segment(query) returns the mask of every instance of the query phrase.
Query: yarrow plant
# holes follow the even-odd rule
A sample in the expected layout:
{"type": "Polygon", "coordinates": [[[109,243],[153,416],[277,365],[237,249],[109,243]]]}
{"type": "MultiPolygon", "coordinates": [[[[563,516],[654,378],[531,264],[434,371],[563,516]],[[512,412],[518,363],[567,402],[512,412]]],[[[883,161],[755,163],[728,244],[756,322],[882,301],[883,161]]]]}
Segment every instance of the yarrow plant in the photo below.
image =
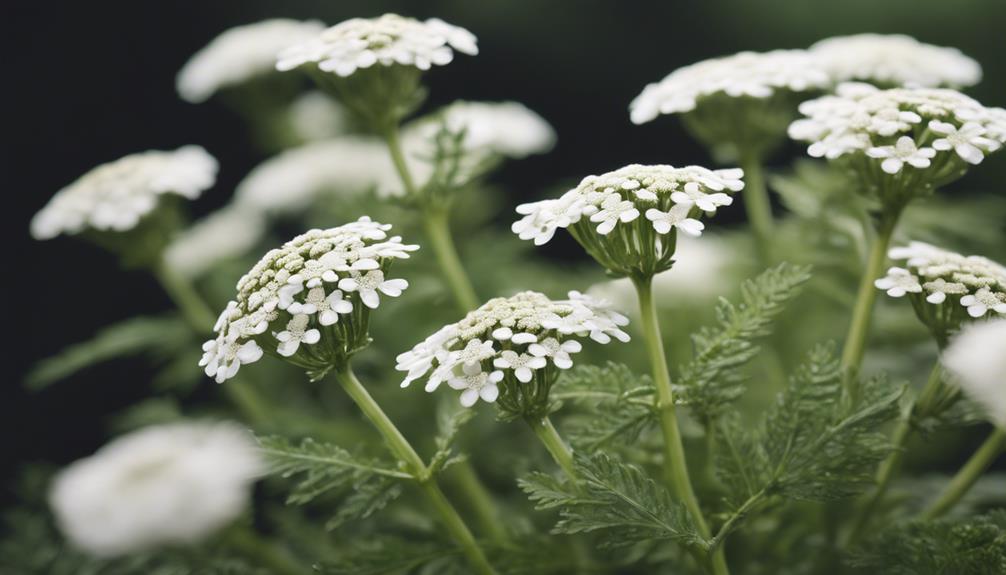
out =
{"type": "Polygon", "coordinates": [[[115,556],[167,545],[185,544],[203,540],[234,520],[249,507],[252,483],[265,471],[264,464],[248,431],[233,423],[197,423],[193,422],[151,426],[116,439],[91,456],[71,464],[56,477],[51,488],[50,499],[61,528],[77,546],[99,556],[115,556]]]}
{"type": "Polygon", "coordinates": [[[946,344],[947,338],[958,330],[962,322],[988,315],[1006,315],[1006,267],[981,256],[965,256],[921,242],[912,242],[908,246],[892,248],[889,253],[891,260],[905,260],[905,267],[891,267],[886,276],[877,280],[874,285],[893,297],[902,297],[907,294],[919,318],[932,332],[941,346],[946,344]]]}
{"type": "Polygon", "coordinates": [[[719,207],[731,205],[731,194],[744,188],[743,173],[740,169],[712,170],[697,166],[676,167],[664,165],[647,166],[635,164],[597,176],[587,176],[575,187],[558,198],[520,205],[516,211],[524,217],[513,224],[512,229],[521,239],[534,241],[535,245],[542,245],[551,240],[557,229],[564,228],[610,273],[617,276],[648,277],[671,268],[678,230],[690,236],[699,236],[705,226],[700,220],[703,214],[713,215],[719,207]]]}
{"type": "Polygon", "coordinates": [[[326,230],[312,230],[267,253],[238,283],[237,299],[229,303],[214,327],[218,337],[203,344],[204,354],[200,362],[208,375],[222,382],[235,376],[241,365],[257,362],[267,351],[305,369],[313,379],[319,379],[331,370],[345,366],[349,358],[369,343],[367,328],[370,310],[379,308],[381,297],[398,297],[408,286],[408,281],[386,277],[392,260],[406,258],[419,246],[403,243],[400,237],[387,237],[391,227],[363,217],[358,221],[326,230]]]}
{"type": "MultiPolygon", "coordinates": [[[[518,102],[459,101],[424,110],[427,71],[480,51],[473,33],[442,21],[387,14],[325,27],[317,21],[272,20],[227,30],[193,57],[178,76],[178,93],[193,103],[215,97],[240,113],[270,157],[244,177],[229,205],[186,228],[181,206],[214,184],[217,162],[199,147],[134,155],[96,169],[59,193],[31,223],[34,236],[83,235],[158,277],[179,310],[120,322],[38,364],[25,380],[34,390],[109,358],[138,354],[151,360],[156,394],[116,415],[114,429],[138,429],[54,477],[45,513],[3,514],[12,542],[0,541],[0,571],[13,573],[264,572],[292,575],[310,570],[337,573],[699,573],[854,572],[989,573],[1006,564],[1006,515],[974,516],[969,509],[1000,505],[995,489],[970,489],[1005,446],[1006,268],[984,257],[960,255],[919,241],[888,249],[905,205],[950,183],[1006,144],[1006,114],[951,89],[977,83],[982,70],[962,53],[900,36],[860,35],[828,39],[805,50],[748,51],[687,66],[646,87],[629,108],[637,125],[674,113],[727,169],[634,164],[586,178],[562,195],[519,205],[509,236],[487,221],[506,198],[492,173],[501,163],[551,151],[557,135],[546,119],[518,102]],[[900,383],[917,375],[917,363],[888,360],[893,376],[859,377],[874,300],[880,290],[909,301],[936,341],[937,360],[925,386],[900,383]],[[910,465],[911,434],[976,423],[976,404],[996,429],[947,484],[904,480],[912,499],[884,497],[910,465]],[[775,228],[761,168],[789,134],[839,169],[816,167],[774,180],[788,212],[775,228]],[[601,267],[569,270],[527,258],[528,244],[546,245],[564,228],[601,267]],[[809,342],[831,336],[848,312],[844,279],[856,271],[862,239],[872,243],[841,362],[832,345],[809,342]],[[538,470],[524,434],[499,429],[475,409],[481,400],[503,421],[525,420],[559,468],[538,470]],[[233,424],[187,423],[185,415],[219,393],[255,436],[233,424]],[[418,251],[381,222],[414,216],[432,260],[395,266],[418,251]],[[704,227],[740,193],[751,225],[708,236],[704,227]],[[272,475],[257,501],[288,487],[287,504],[248,512],[252,483],[263,474],[272,475]],[[730,278],[747,265],[752,242],[760,264],[787,256],[820,269],[780,262],[737,286],[730,278]],[[514,482],[539,512],[555,515],[548,530],[514,501],[514,482]],[[310,230],[254,259],[279,229],[310,230]],[[428,397],[387,388],[389,378],[448,394],[428,397]],[[201,371],[222,385],[195,394],[201,371]],[[459,255],[448,221],[457,214],[462,243],[459,255]],[[602,270],[612,279],[583,293],[568,290],[597,281],[602,270]],[[664,338],[659,320],[673,319],[674,331],[664,338]],[[810,301],[792,302],[807,284],[810,301]],[[335,382],[354,405],[342,404],[335,382]]],[[[992,202],[977,218],[955,198],[954,210],[920,206],[904,220],[910,234],[970,245],[998,259],[992,202]]],[[[902,340],[884,334],[888,358],[903,357],[902,340]]],[[[28,491],[45,492],[31,473],[28,491]]]]}

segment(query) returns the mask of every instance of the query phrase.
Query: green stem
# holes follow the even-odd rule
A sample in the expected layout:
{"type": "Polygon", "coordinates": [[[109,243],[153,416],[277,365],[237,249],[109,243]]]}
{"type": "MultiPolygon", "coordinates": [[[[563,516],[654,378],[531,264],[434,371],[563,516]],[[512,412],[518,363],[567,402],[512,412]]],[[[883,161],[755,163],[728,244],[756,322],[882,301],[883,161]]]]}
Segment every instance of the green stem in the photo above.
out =
{"type": "Polygon", "coordinates": [[[555,461],[572,481],[577,481],[577,476],[575,470],[572,451],[558,433],[548,416],[539,418],[529,417],[526,420],[555,461]]]}
{"type": "Polygon", "coordinates": [[[759,157],[752,153],[743,153],[741,159],[741,166],[744,171],[745,186],[743,192],[743,197],[748,219],[755,236],[760,256],[764,261],[769,259],[772,236],[774,228],[774,221],[771,209],[771,202],[764,179],[763,167],[759,157]]]}
{"type": "Polygon", "coordinates": [[[1006,446],[1006,431],[1000,428],[996,428],[979,448],[957,473],[938,498],[922,515],[923,519],[931,520],[939,518],[954,506],[969,490],[982,474],[1003,451],[1006,446]]]}
{"type": "Polygon", "coordinates": [[[865,347],[875,301],[879,290],[873,284],[883,273],[887,257],[887,253],[899,214],[895,213],[893,217],[884,218],[873,241],[866,267],[862,276],[850,327],[845,341],[841,363],[843,369],[844,385],[847,397],[851,404],[855,404],[859,397],[859,372],[865,351],[865,347]]]}
{"type": "Polygon", "coordinates": [[[504,543],[508,538],[496,509],[495,503],[491,495],[479,478],[470,462],[466,460],[452,466],[447,471],[449,479],[454,481],[457,488],[465,494],[465,498],[482,532],[495,542],[504,543]]]}
{"type": "Polygon", "coordinates": [[[459,545],[474,569],[481,574],[494,574],[495,572],[467,526],[454,507],[446,498],[422,459],[357,378],[348,363],[344,368],[335,371],[335,377],[371,423],[375,426],[393,453],[406,464],[417,480],[423,493],[439,516],[444,526],[459,545]]]}
{"type": "Polygon", "coordinates": [[[447,281],[457,306],[462,313],[466,313],[477,308],[479,304],[479,299],[461,262],[449,229],[449,223],[446,210],[435,208],[425,208],[423,216],[423,223],[427,238],[432,247],[439,266],[447,281]]]}
{"type": "Polygon", "coordinates": [[[937,361],[918,399],[912,403],[899,421],[892,435],[891,442],[894,451],[879,465],[876,481],[877,485],[871,497],[861,509],[849,533],[847,545],[856,543],[865,530],[873,513],[886,494],[892,480],[897,473],[905,454],[905,447],[912,431],[912,417],[918,407],[927,405],[942,383],[942,365],[937,361]]]}
{"type": "Polygon", "coordinates": [[[766,489],[762,489],[750,497],[735,511],[731,515],[723,524],[710,543],[710,549],[715,550],[722,546],[726,538],[732,531],[736,522],[744,518],[767,494],[766,489]]]}
{"type": "MultiPolygon", "coordinates": [[[[685,453],[678,426],[671,382],[652,293],[652,278],[633,277],[638,296],[644,340],[652,368],[653,378],[657,393],[657,409],[664,439],[665,455],[665,464],[673,493],[682,501],[692,517],[699,534],[706,539],[710,538],[711,533],[703,515],[689,477],[685,453]]],[[[713,573],[720,574],[728,573],[722,547],[718,547],[711,558],[713,573]]]]}
{"type": "Polygon", "coordinates": [[[216,317],[210,308],[187,279],[173,270],[166,262],[160,261],[152,270],[166,292],[179,309],[185,319],[195,331],[201,334],[211,334],[216,317]]]}
{"type": "Polygon", "coordinates": [[[421,202],[420,191],[411,174],[401,146],[398,127],[394,126],[382,131],[394,165],[402,182],[408,197],[422,204],[424,230],[433,249],[437,262],[446,278],[457,305],[463,314],[478,307],[479,299],[461,263],[449,229],[448,209],[421,202]]]}

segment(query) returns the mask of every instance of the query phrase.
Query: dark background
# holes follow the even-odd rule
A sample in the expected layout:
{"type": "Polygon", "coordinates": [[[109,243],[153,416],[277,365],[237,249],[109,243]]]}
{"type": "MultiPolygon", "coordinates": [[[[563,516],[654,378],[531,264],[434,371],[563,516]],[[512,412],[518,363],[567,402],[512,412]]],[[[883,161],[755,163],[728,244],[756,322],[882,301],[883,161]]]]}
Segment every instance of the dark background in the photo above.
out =
{"type": "MultiPolygon", "coordinates": [[[[7,250],[4,300],[14,313],[5,320],[2,462],[44,460],[61,463],[93,451],[104,439],[103,416],[149,393],[142,361],[118,361],[80,374],[37,395],[24,392],[20,381],[31,364],[73,342],[91,337],[96,328],[136,314],[166,310],[171,306],[157,285],[143,273],[122,271],[115,260],[89,245],[64,238],[38,243],[28,237],[28,221],[53,193],[95,165],[138,151],[201,144],[222,162],[219,183],[192,207],[197,215],[225,203],[235,185],[261,158],[236,117],[216,101],[192,106],[176,97],[173,78],[189,56],[226,28],[270,17],[317,18],[331,24],[352,16],[376,16],[388,10],[422,18],[436,16],[475,32],[482,52],[476,57],[459,56],[454,63],[429,74],[430,107],[456,99],[519,100],[548,119],[558,131],[559,145],[550,155],[510,164],[499,177],[518,203],[560,180],[601,172],[632,162],[708,163],[708,157],[672,117],[639,127],[628,122],[627,104],[643,87],[681,65],[746,49],[800,48],[826,36],[870,31],[907,33],[930,43],[956,46],[982,63],[986,79],[969,92],[987,104],[1006,105],[1006,78],[1002,34],[1006,20],[1006,2],[995,0],[694,1],[672,2],[499,0],[383,1],[205,1],[133,2],[20,2],[6,6],[3,22],[5,47],[4,230],[7,250]]],[[[1004,162],[996,162],[966,180],[970,187],[1003,189],[1004,162]]],[[[775,160],[781,164],[803,152],[794,145],[775,160]]],[[[735,209],[717,223],[740,216],[735,209]]]]}

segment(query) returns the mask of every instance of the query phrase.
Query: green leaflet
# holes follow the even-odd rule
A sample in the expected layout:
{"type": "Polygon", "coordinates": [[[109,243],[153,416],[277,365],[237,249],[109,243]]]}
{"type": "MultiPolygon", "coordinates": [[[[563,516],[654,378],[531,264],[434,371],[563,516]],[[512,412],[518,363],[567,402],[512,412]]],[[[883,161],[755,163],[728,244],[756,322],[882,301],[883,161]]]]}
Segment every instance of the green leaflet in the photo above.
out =
{"type": "Polygon", "coordinates": [[[559,509],[560,519],[552,531],[558,534],[602,532],[601,547],[624,547],[647,541],[672,540],[687,545],[702,546],[706,544],[698,534],[683,504],[673,501],[670,494],[650,478],[639,467],[617,461],[602,453],[588,457],[578,457],[575,466],[579,482],[561,481],[540,473],[529,474],[519,481],[521,487],[535,504],[537,509],[559,509]]]}
{"type": "MultiPolygon", "coordinates": [[[[185,354],[186,349],[193,346],[198,350],[192,331],[180,317],[172,314],[158,317],[135,317],[101,329],[92,339],[69,346],[56,355],[40,361],[26,376],[25,385],[33,390],[41,390],[90,366],[119,357],[145,353],[159,363],[169,363],[174,358],[181,356],[188,360],[191,356],[185,354]]],[[[188,373],[200,373],[192,368],[192,363],[188,363],[188,373]]]]}
{"type": "Polygon", "coordinates": [[[359,457],[338,446],[306,439],[297,444],[285,438],[271,436],[258,438],[262,452],[270,464],[272,474],[285,478],[297,477],[287,500],[288,504],[303,505],[328,492],[349,492],[326,527],[332,530],[350,520],[365,518],[382,509],[401,494],[401,480],[413,479],[409,473],[381,466],[384,462],[375,459],[359,457]]]}
{"type": "Polygon", "coordinates": [[[711,419],[721,412],[723,406],[735,400],[743,391],[743,374],[738,370],[757,355],[759,348],[753,341],[770,333],[772,320],[783,311],[786,303],[800,293],[802,287],[811,277],[809,267],[783,263],[765,271],[755,278],[741,283],[741,302],[734,304],[722,297],[716,309],[717,322],[715,326],[702,328],[692,338],[695,350],[693,359],[681,369],[678,379],[681,389],[679,393],[680,402],[688,405],[699,419],[711,419]]]}
{"type": "Polygon", "coordinates": [[[568,401],[584,407],[588,414],[577,418],[572,418],[568,426],[570,440],[579,448],[592,452],[615,441],[632,441],[656,420],[652,406],[653,387],[649,376],[641,376],[634,373],[624,364],[609,362],[602,367],[588,365],[576,366],[561,376],[549,396],[556,401],[568,401]]]}

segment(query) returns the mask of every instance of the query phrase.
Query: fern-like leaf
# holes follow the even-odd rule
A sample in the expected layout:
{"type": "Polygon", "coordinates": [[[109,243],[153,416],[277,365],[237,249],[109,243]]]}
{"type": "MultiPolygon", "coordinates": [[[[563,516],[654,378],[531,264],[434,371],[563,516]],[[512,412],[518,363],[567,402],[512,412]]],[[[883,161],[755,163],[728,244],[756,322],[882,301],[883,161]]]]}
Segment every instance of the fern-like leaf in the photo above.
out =
{"type": "Polygon", "coordinates": [[[560,519],[552,531],[559,534],[603,532],[604,536],[601,545],[605,547],[625,547],[648,541],[671,540],[688,545],[702,546],[706,543],[699,535],[687,511],[681,503],[673,501],[669,493],[658,485],[637,466],[620,462],[602,453],[588,457],[578,457],[575,464],[578,481],[561,482],[542,474],[532,474],[522,479],[521,486],[538,509],[559,508],[560,519]]]}
{"type": "Polygon", "coordinates": [[[552,389],[551,396],[554,400],[576,403],[587,411],[586,415],[573,419],[568,427],[570,440],[577,447],[587,452],[591,452],[617,441],[631,442],[656,421],[656,415],[652,407],[654,389],[649,376],[639,376],[623,364],[608,362],[604,367],[587,365],[575,367],[563,375],[552,389]]]}
{"type": "Polygon", "coordinates": [[[694,357],[680,372],[678,380],[682,388],[682,398],[701,419],[706,420],[717,416],[724,405],[736,399],[743,391],[743,375],[738,369],[756,356],[759,350],[754,341],[769,334],[773,319],[783,311],[786,303],[800,293],[802,287],[811,277],[809,267],[784,263],[767,270],[757,277],[741,284],[741,302],[735,304],[722,297],[716,309],[717,323],[714,327],[705,327],[693,336],[694,357]]]}

